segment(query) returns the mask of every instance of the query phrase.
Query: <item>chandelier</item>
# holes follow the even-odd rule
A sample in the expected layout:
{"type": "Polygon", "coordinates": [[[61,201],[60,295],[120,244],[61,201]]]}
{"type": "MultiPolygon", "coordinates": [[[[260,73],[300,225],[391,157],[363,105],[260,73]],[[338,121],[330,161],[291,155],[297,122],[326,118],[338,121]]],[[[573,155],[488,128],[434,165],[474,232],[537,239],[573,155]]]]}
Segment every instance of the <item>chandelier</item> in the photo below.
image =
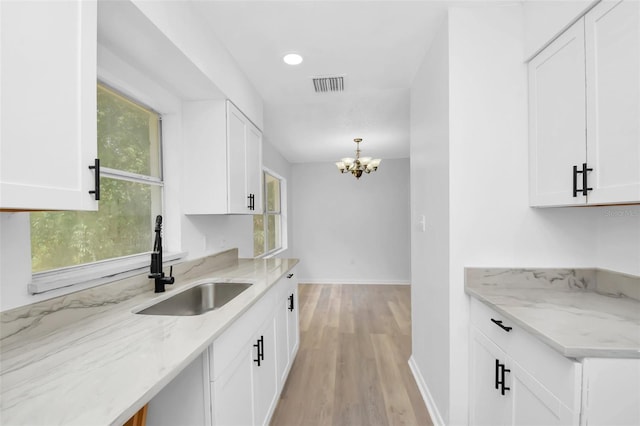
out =
{"type": "Polygon", "coordinates": [[[356,158],[342,158],[341,161],[335,163],[341,173],[345,173],[349,172],[355,176],[358,180],[362,176],[363,172],[367,174],[376,171],[382,159],[373,159],[370,157],[360,157],[360,150],[359,145],[362,141],[361,137],[353,140],[357,145],[356,154],[356,158]]]}

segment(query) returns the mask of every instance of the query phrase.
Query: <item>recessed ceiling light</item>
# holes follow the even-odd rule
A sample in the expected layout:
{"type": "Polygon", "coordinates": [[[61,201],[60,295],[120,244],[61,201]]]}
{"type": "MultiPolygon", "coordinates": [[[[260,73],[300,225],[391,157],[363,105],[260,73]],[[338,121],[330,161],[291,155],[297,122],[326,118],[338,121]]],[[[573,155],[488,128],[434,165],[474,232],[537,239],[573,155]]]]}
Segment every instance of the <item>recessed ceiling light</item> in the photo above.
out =
{"type": "Polygon", "coordinates": [[[289,53],[284,56],[283,59],[284,62],[289,65],[297,65],[303,62],[303,59],[301,55],[294,53],[289,53]]]}

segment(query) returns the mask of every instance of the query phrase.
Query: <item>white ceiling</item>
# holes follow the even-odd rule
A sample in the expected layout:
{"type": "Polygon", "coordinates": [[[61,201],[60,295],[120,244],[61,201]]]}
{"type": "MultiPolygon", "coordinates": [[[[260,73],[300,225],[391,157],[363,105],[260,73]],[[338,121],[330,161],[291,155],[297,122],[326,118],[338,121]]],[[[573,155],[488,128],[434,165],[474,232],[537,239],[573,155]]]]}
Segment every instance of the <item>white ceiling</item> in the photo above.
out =
{"type": "Polygon", "coordinates": [[[234,1],[201,1],[193,3],[197,12],[204,17],[264,99],[264,137],[291,162],[333,161],[346,156],[353,156],[354,137],[364,138],[361,147],[363,155],[384,158],[407,158],[409,154],[409,87],[432,39],[445,17],[446,3],[433,1],[234,1]],[[345,75],[345,92],[315,94],[311,76],[345,75]],[[300,53],[304,58],[302,65],[290,66],[283,63],[282,56],[290,51],[300,53]]]}

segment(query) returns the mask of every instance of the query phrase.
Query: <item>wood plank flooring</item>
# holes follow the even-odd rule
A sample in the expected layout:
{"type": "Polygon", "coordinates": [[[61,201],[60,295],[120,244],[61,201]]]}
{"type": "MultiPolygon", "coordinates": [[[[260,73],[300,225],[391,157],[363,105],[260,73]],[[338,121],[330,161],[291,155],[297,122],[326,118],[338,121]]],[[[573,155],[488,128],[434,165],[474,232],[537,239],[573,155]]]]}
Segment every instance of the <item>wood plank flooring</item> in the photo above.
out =
{"type": "Polygon", "coordinates": [[[301,284],[299,288],[300,324],[301,337],[299,350],[271,422],[271,426],[293,426],[338,425],[342,426],[409,425],[433,425],[407,363],[411,352],[410,286],[356,285],[321,285],[301,284]]]}

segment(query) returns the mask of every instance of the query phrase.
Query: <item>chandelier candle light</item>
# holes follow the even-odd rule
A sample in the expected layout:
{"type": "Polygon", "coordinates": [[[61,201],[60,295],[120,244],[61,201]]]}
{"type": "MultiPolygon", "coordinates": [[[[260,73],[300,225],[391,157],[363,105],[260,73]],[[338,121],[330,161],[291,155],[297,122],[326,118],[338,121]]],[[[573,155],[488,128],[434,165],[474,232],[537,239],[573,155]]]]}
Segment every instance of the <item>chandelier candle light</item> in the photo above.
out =
{"type": "Polygon", "coordinates": [[[359,143],[363,141],[360,137],[353,140],[357,145],[356,154],[356,158],[342,158],[341,161],[335,163],[341,173],[345,173],[350,172],[358,179],[362,176],[363,172],[367,174],[376,171],[382,159],[373,159],[370,157],[360,157],[360,152],[359,143]]]}

